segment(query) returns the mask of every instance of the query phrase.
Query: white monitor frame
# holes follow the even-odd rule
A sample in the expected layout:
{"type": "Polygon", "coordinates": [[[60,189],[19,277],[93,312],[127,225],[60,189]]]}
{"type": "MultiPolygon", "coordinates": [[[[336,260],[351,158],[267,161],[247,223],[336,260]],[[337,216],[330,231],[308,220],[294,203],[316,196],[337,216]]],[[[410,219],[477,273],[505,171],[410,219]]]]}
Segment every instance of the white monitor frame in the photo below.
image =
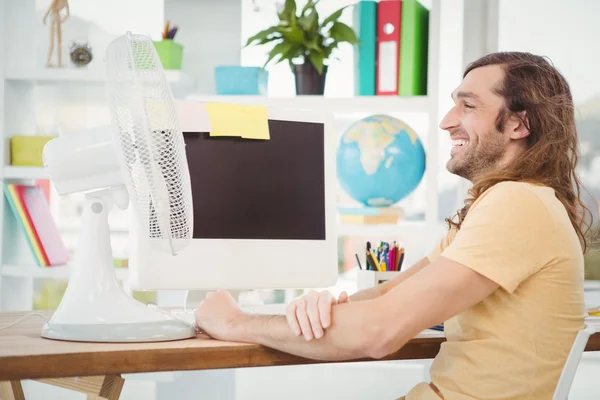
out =
{"type": "MultiPolygon", "coordinates": [[[[174,256],[155,250],[149,241],[137,239],[134,223],[130,232],[131,248],[129,271],[129,284],[132,289],[143,290],[205,290],[221,288],[228,289],[259,289],[318,288],[334,286],[338,278],[336,205],[336,164],[335,160],[336,136],[333,115],[314,111],[268,108],[268,119],[273,120],[324,123],[325,240],[279,240],[193,239],[190,245],[174,256]]],[[[204,108],[203,102],[178,102],[178,108],[188,114],[194,109],[204,108]]],[[[188,123],[180,113],[181,125],[188,123]]],[[[210,131],[206,129],[194,132],[210,131]]]]}

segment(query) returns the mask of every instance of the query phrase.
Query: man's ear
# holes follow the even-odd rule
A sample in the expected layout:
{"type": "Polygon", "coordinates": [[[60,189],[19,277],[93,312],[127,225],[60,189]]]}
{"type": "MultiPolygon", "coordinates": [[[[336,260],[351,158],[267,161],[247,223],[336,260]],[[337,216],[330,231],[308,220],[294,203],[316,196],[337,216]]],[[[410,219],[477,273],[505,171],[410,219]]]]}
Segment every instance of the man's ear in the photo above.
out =
{"type": "Polygon", "coordinates": [[[528,117],[526,111],[521,111],[523,112],[513,113],[510,117],[507,125],[510,129],[508,131],[511,139],[517,140],[522,139],[530,135],[530,128],[528,117]]]}

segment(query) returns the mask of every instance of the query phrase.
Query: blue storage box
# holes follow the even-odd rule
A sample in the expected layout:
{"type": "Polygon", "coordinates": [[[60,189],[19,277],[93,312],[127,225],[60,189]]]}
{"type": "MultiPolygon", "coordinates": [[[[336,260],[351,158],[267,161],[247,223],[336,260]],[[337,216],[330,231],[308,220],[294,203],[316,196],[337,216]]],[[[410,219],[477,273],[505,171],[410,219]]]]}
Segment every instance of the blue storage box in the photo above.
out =
{"type": "Polygon", "coordinates": [[[215,68],[216,95],[267,95],[268,77],[268,72],[262,68],[258,67],[232,66],[219,66],[215,68]]]}

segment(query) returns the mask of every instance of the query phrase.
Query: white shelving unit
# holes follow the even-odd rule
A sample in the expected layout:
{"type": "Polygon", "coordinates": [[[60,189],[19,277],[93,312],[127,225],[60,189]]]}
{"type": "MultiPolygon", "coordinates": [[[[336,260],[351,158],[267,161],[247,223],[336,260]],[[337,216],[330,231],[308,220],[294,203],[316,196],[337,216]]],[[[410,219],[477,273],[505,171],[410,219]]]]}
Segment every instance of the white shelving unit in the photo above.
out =
{"type": "Polygon", "coordinates": [[[403,221],[396,225],[391,224],[369,225],[362,225],[346,224],[342,223],[338,224],[338,236],[346,236],[370,238],[385,237],[391,237],[406,238],[410,236],[414,236],[419,239],[425,236],[428,232],[428,227],[425,222],[417,220],[418,221],[403,221]]]}
{"type": "Polygon", "coordinates": [[[13,166],[12,166],[4,166],[2,177],[5,179],[12,179],[16,180],[21,179],[27,179],[31,180],[40,179],[47,179],[47,175],[45,169],[42,167],[13,166]]]}
{"type": "MultiPolygon", "coordinates": [[[[13,134],[39,134],[35,118],[39,105],[50,100],[41,95],[47,96],[48,90],[54,90],[56,95],[63,95],[62,101],[67,101],[61,89],[71,91],[86,100],[102,96],[105,72],[96,65],[87,69],[43,69],[45,55],[18,47],[8,41],[8,32],[25,28],[17,20],[24,21],[37,17],[32,5],[20,0],[7,0],[0,3],[0,89],[0,133],[4,140],[0,141],[0,180],[29,181],[47,178],[45,169],[36,167],[16,167],[10,165],[8,137],[13,134]]],[[[438,215],[438,95],[440,17],[440,0],[431,0],[430,20],[428,74],[428,95],[411,97],[379,96],[343,98],[316,96],[279,97],[192,95],[189,99],[213,102],[224,102],[244,104],[257,104],[294,109],[314,109],[331,112],[341,120],[355,119],[360,114],[374,113],[418,115],[427,122],[427,130],[423,137],[428,159],[425,180],[427,203],[424,221],[407,221],[394,225],[361,226],[338,224],[339,236],[351,236],[370,237],[389,236],[418,238],[439,230],[438,215]]],[[[35,279],[68,279],[70,266],[44,268],[23,264],[4,264],[0,262],[0,309],[30,309],[35,279]]],[[[214,57],[202,56],[186,64],[195,66],[189,74],[184,71],[166,71],[168,81],[172,84],[176,96],[183,92],[189,93],[194,87],[203,88],[207,86],[196,67],[207,59],[222,56],[223,50],[211,48],[214,57]]],[[[5,230],[4,202],[0,202],[0,223],[3,235],[14,234],[5,230]]],[[[197,45],[197,38],[185,44],[186,55],[197,56],[192,46],[197,45]]],[[[119,279],[127,279],[127,269],[117,270],[119,279]]],[[[75,231],[75,223],[67,223],[65,230],[75,231]]],[[[86,113],[73,105],[73,113],[86,113]]],[[[166,17],[172,12],[182,12],[177,9],[167,9],[166,17]]],[[[227,51],[239,53],[239,46],[227,51]]],[[[103,56],[95,50],[96,60],[103,56]]],[[[227,56],[239,60],[239,54],[227,56]]],[[[121,226],[118,233],[127,233],[121,226]]],[[[4,259],[0,248],[0,261],[4,259]]],[[[171,1],[166,7],[174,7],[171,1]]],[[[65,65],[70,61],[63,58],[65,65]]]]}
{"type": "Polygon", "coordinates": [[[426,131],[417,132],[423,134],[424,144],[427,154],[427,167],[424,179],[426,203],[425,220],[405,221],[392,225],[360,225],[338,224],[338,235],[370,238],[385,237],[406,238],[407,242],[416,237],[437,237],[445,228],[438,220],[438,161],[439,157],[438,112],[439,97],[438,92],[440,25],[441,0],[432,0],[430,9],[428,67],[428,87],[426,96],[364,96],[347,98],[320,96],[272,97],[256,96],[228,96],[188,95],[187,100],[209,102],[222,102],[258,105],[280,108],[316,110],[330,112],[340,121],[356,120],[362,115],[378,113],[386,114],[417,115],[423,116],[427,121],[426,131]]]}
{"type": "MultiPolygon", "coordinates": [[[[56,279],[64,280],[69,279],[71,273],[71,269],[70,265],[41,268],[36,266],[18,265],[2,265],[2,275],[6,277],[29,278],[56,279]]],[[[126,268],[114,268],[118,280],[126,280],[128,272],[126,268]]]]}
{"type": "Polygon", "coordinates": [[[101,70],[94,70],[90,71],[86,69],[79,70],[70,68],[61,68],[42,70],[24,69],[20,69],[13,67],[5,71],[5,80],[10,81],[41,82],[73,81],[74,82],[96,82],[101,83],[105,81],[105,78],[101,70]]]}
{"type": "Polygon", "coordinates": [[[402,97],[398,96],[364,96],[353,98],[342,98],[318,96],[278,97],[248,96],[213,96],[189,95],[188,100],[208,102],[221,102],[243,104],[260,104],[270,107],[300,109],[313,109],[332,113],[336,115],[347,115],[361,113],[429,113],[431,97],[427,96],[402,97]]]}
{"type": "MultiPolygon", "coordinates": [[[[84,68],[80,69],[68,68],[40,69],[18,69],[13,67],[6,70],[4,79],[7,81],[21,82],[33,82],[37,83],[44,82],[68,82],[91,83],[100,83],[102,84],[106,82],[106,74],[104,70],[97,69],[88,70],[84,68]]],[[[182,71],[178,70],[165,70],[165,74],[168,82],[177,87],[189,88],[193,88],[193,81],[189,75],[182,71]]]]}
{"type": "MultiPolygon", "coordinates": [[[[0,181],[29,182],[47,178],[45,168],[10,166],[10,135],[55,135],[59,132],[48,127],[63,128],[60,118],[76,120],[65,131],[82,129],[97,125],[99,120],[102,124],[110,123],[104,87],[106,80],[101,45],[106,45],[116,33],[111,33],[111,24],[97,25],[94,18],[82,18],[73,7],[67,24],[71,29],[63,29],[63,68],[45,68],[48,28],[42,25],[41,20],[44,10],[38,9],[44,5],[34,1],[2,0],[0,4],[0,136],[0,181]],[[79,40],[80,34],[89,36],[101,47],[92,47],[94,59],[89,67],[79,68],[72,67],[67,54],[71,40],[79,40]],[[45,121],[39,118],[45,111],[45,121]]],[[[26,247],[17,250],[6,244],[9,235],[21,235],[14,225],[7,226],[12,211],[7,208],[3,193],[0,205],[0,223],[2,243],[0,250],[0,310],[25,310],[33,307],[33,292],[37,282],[47,279],[68,280],[71,272],[71,265],[42,268],[35,265],[26,247]]],[[[164,71],[174,93],[180,93],[193,89],[194,81],[185,71],[164,71]]],[[[80,221],[67,221],[66,225],[59,223],[59,228],[72,241],[78,234],[80,221]]],[[[127,286],[128,269],[115,267],[117,278],[127,286]]],[[[122,224],[112,230],[121,237],[126,237],[122,224]]],[[[158,27],[164,21],[161,14],[155,12],[154,20],[158,27]]],[[[140,21],[131,20],[134,32],[140,21]]],[[[80,2],[79,11],[85,13],[80,2]]],[[[147,24],[153,23],[151,15],[147,24]]]]}

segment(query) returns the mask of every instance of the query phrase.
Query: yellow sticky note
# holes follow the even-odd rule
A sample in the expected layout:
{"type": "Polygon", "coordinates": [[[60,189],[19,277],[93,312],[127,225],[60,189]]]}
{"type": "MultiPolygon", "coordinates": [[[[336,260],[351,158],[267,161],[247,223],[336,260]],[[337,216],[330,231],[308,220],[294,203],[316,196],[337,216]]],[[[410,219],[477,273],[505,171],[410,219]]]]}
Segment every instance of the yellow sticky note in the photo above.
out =
{"type": "Polygon", "coordinates": [[[266,107],[260,106],[256,106],[216,103],[206,103],[206,109],[209,117],[211,128],[210,136],[229,136],[240,137],[250,139],[257,139],[270,140],[267,111],[266,107]]]}

